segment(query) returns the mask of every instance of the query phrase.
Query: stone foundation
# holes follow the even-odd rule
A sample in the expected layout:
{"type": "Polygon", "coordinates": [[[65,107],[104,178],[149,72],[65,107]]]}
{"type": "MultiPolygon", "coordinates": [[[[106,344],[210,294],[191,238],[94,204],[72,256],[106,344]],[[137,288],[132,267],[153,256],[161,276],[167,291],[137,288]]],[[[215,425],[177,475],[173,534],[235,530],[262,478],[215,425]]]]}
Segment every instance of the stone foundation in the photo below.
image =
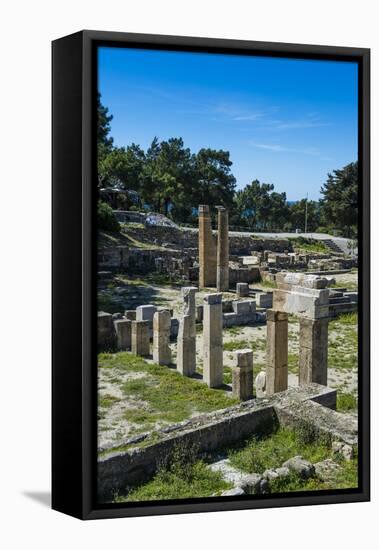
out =
{"type": "Polygon", "coordinates": [[[280,424],[296,427],[295,416],[304,417],[304,412],[297,415],[296,411],[307,411],[306,417],[309,425],[329,435],[330,440],[356,444],[357,438],[357,426],[351,424],[352,420],[345,415],[332,411],[325,407],[335,408],[336,400],[336,391],[316,384],[293,388],[267,399],[254,399],[226,409],[197,417],[177,425],[169,427],[154,435],[159,438],[158,442],[153,440],[149,444],[149,436],[143,436],[133,445],[132,440],[126,440],[124,445],[131,445],[128,451],[112,451],[108,448],[108,454],[98,458],[98,497],[101,502],[111,501],[117,491],[122,494],[126,489],[147,481],[153,476],[159,463],[170,455],[178,446],[191,448],[195,447],[199,453],[209,453],[244,440],[255,435],[269,434],[280,424]]]}

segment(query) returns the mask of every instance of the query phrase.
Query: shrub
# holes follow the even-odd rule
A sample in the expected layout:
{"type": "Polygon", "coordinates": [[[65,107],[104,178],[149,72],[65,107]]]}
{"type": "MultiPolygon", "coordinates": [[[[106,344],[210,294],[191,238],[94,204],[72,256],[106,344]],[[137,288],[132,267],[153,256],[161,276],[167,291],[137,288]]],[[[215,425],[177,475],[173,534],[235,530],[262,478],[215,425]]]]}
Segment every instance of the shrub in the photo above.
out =
{"type": "Polygon", "coordinates": [[[97,208],[97,218],[98,228],[101,230],[107,231],[115,233],[120,231],[120,227],[118,222],[116,219],[111,207],[106,203],[99,200],[97,208]]]}

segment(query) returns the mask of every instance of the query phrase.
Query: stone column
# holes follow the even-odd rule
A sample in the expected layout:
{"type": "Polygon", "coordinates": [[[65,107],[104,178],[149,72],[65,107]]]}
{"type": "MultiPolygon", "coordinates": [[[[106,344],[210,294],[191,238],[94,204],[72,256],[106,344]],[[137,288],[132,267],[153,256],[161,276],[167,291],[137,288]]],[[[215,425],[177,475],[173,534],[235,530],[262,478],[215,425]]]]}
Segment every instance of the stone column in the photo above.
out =
{"type": "Polygon", "coordinates": [[[136,310],[125,310],[124,315],[126,319],[131,320],[136,320],[136,310]]]}
{"type": "Polygon", "coordinates": [[[132,321],[127,319],[119,319],[114,321],[114,325],[116,334],[117,342],[117,349],[121,350],[131,349],[131,325],[132,321]]]}
{"type": "Polygon", "coordinates": [[[267,313],[266,372],[266,393],[269,395],[286,390],[288,387],[288,314],[278,311],[274,311],[268,308],[267,313]]]}
{"type": "Polygon", "coordinates": [[[149,321],[140,321],[132,321],[132,333],[131,350],[135,355],[146,356],[150,354],[149,321]]]}
{"type": "Polygon", "coordinates": [[[115,335],[112,316],[111,314],[104,312],[98,312],[97,317],[97,339],[98,349],[102,351],[109,350],[113,348],[115,343],[115,335]]]}
{"type": "Polygon", "coordinates": [[[300,318],[299,349],[299,384],[308,384],[313,382],[327,386],[328,352],[328,327],[329,319],[325,318],[314,320],[306,318],[300,318]]]}
{"type": "Polygon", "coordinates": [[[202,288],[216,285],[216,249],[212,231],[210,214],[208,205],[199,205],[199,283],[199,287],[202,288]]]}
{"type": "Polygon", "coordinates": [[[192,376],[196,370],[196,308],[195,297],[197,289],[196,287],[183,287],[181,291],[183,299],[183,316],[179,323],[179,329],[177,343],[177,370],[186,376],[192,376]]]}
{"type": "Polygon", "coordinates": [[[177,369],[183,376],[192,376],[196,370],[196,348],[194,344],[193,339],[191,336],[191,329],[192,321],[191,316],[185,314],[179,322],[179,329],[177,341],[177,369]]]}
{"type": "Polygon", "coordinates": [[[152,325],[153,319],[154,314],[157,310],[156,306],[152,305],[141,305],[136,308],[136,320],[141,321],[149,321],[151,325],[150,326],[152,325]]]}
{"type": "Polygon", "coordinates": [[[250,349],[244,349],[235,351],[237,361],[237,365],[233,366],[232,371],[232,392],[234,397],[238,398],[242,401],[248,400],[253,398],[253,351],[250,349]]]}
{"type": "Polygon", "coordinates": [[[171,350],[169,346],[171,323],[171,316],[169,310],[162,310],[154,313],[153,322],[153,361],[160,365],[169,365],[171,362],[171,350]]]}
{"type": "Polygon", "coordinates": [[[222,300],[222,294],[209,294],[204,297],[203,324],[203,378],[209,387],[217,387],[222,385],[223,381],[223,342],[222,337],[223,323],[222,300]]]}
{"type": "Polygon", "coordinates": [[[248,297],[249,297],[249,284],[247,283],[241,282],[236,284],[236,292],[237,298],[248,297]]]}
{"type": "Polygon", "coordinates": [[[218,206],[218,228],[217,251],[217,291],[220,292],[229,290],[229,245],[228,222],[228,211],[222,206],[218,206]]]}

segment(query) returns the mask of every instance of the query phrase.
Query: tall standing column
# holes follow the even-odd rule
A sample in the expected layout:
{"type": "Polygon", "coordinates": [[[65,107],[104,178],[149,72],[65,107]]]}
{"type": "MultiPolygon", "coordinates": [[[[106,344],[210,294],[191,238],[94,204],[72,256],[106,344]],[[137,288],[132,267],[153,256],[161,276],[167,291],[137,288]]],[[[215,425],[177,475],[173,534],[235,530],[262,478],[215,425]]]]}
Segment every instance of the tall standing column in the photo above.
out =
{"type": "Polygon", "coordinates": [[[195,296],[197,289],[194,287],[182,287],[183,306],[183,316],[179,323],[179,329],[177,341],[177,370],[186,376],[192,376],[196,370],[196,311],[195,296]]]}
{"type": "Polygon", "coordinates": [[[154,313],[153,322],[153,358],[154,362],[160,365],[169,365],[171,362],[171,351],[169,345],[171,322],[171,316],[169,310],[162,310],[154,313]]]}
{"type": "Polygon", "coordinates": [[[217,251],[217,291],[220,292],[229,290],[229,242],[228,219],[228,211],[222,206],[218,206],[218,228],[217,251]]]}
{"type": "Polygon", "coordinates": [[[213,286],[216,284],[216,248],[212,232],[210,213],[208,205],[199,205],[199,212],[198,210],[199,218],[199,287],[202,288],[213,286]]]}
{"type": "Polygon", "coordinates": [[[306,318],[300,318],[299,351],[299,384],[308,384],[314,382],[323,385],[327,385],[328,353],[328,328],[329,318],[324,318],[315,320],[306,318]]]}
{"type": "Polygon", "coordinates": [[[209,387],[217,387],[222,385],[223,381],[223,340],[222,335],[223,327],[222,294],[209,294],[204,297],[203,330],[203,378],[209,387]]]}
{"type": "Polygon", "coordinates": [[[288,314],[278,311],[274,311],[268,308],[267,313],[267,340],[266,344],[267,348],[266,355],[266,394],[269,395],[286,390],[288,387],[288,314]]]}

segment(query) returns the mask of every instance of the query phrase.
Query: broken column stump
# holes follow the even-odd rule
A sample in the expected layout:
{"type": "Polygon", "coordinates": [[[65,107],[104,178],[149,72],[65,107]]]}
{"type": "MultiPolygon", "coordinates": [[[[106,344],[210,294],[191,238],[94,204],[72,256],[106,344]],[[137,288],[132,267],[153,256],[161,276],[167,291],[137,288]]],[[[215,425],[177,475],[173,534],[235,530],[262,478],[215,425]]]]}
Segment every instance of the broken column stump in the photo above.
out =
{"type": "Polygon", "coordinates": [[[192,376],[196,370],[196,311],[195,296],[197,289],[196,287],[182,287],[183,307],[183,316],[179,323],[179,329],[177,341],[177,370],[182,374],[186,376],[192,376]]]}
{"type": "Polygon", "coordinates": [[[154,313],[153,322],[153,361],[160,365],[169,365],[171,362],[171,350],[169,345],[171,326],[171,316],[169,310],[162,310],[154,313]]]}
{"type": "Polygon", "coordinates": [[[288,314],[278,311],[274,311],[268,308],[267,313],[267,334],[266,367],[266,394],[269,395],[286,390],[288,387],[288,314]]]}
{"type": "Polygon", "coordinates": [[[132,321],[132,331],[131,346],[131,350],[135,355],[144,356],[148,356],[150,353],[149,323],[150,321],[132,321]]]}
{"type": "Polygon", "coordinates": [[[241,282],[236,284],[236,292],[237,298],[248,297],[249,297],[249,285],[250,284],[241,282]]]}
{"type": "Polygon", "coordinates": [[[203,320],[203,378],[207,385],[212,388],[221,386],[223,382],[223,339],[222,335],[223,327],[222,294],[209,294],[204,297],[203,320]]]}
{"type": "Polygon", "coordinates": [[[103,351],[108,350],[113,348],[115,343],[115,335],[113,323],[112,315],[108,313],[100,311],[97,315],[97,343],[99,351],[103,351]]]}
{"type": "Polygon", "coordinates": [[[233,396],[243,401],[245,401],[253,398],[253,351],[250,349],[242,349],[235,352],[237,363],[232,369],[232,390],[233,396]]]}
{"type": "Polygon", "coordinates": [[[119,319],[114,321],[114,326],[116,334],[117,344],[117,349],[122,351],[127,350],[131,348],[131,325],[132,321],[125,319],[119,319]]]}

